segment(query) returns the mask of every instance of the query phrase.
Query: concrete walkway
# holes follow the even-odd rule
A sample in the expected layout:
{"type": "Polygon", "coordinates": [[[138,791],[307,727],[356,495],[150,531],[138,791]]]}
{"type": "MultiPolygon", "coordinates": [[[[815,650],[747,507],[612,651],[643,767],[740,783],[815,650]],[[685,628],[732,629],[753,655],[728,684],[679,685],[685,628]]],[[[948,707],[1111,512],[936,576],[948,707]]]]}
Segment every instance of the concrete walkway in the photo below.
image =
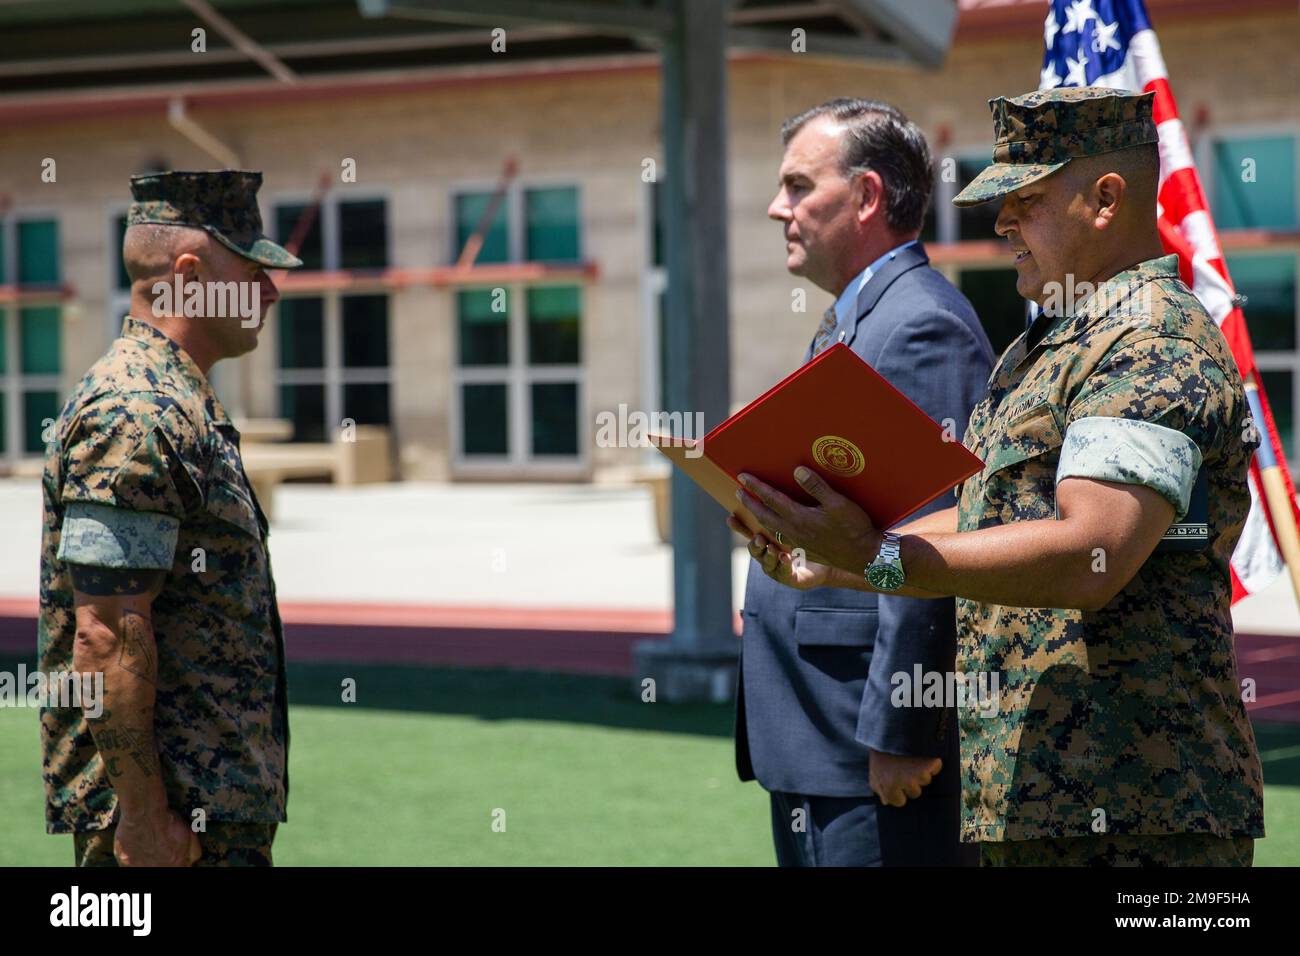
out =
{"type": "MultiPolygon", "coordinates": [[[[645,487],[535,484],[453,485],[409,483],[348,489],[319,485],[287,485],[279,490],[271,540],[289,661],[388,663],[397,665],[507,667],[616,676],[634,675],[633,648],[638,641],[664,639],[671,628],[671,551],[655,537],[651,502],[645,487]]],[[[1242,676],[1256,680],[1258,699],[1248,706],[1259,718],[1300,722],[1300,615],[1286,579],[1236,607],[1237,655],[1242,676]]],[[[34,650],[40,520],[40,486],[32,481],[0,481],[0,523],[5,539],[0,554],[0,652],[28,655],[34,650]]],[[[739,609],[749,556],[739,547],[733,554],[733,605],[739,609]]]]}
{"type": "MultiPolygon", "coordinates": [[[[279,489],[270,542],[279,595],[286,604],[408,605],[462,610],[467,621],[492,611],[536,610],[578,618],[607,610],[622,620],[630,611],[649,621],[663,620],[672,603],[671,550],[656,539],[651,499],[645,487],[574,484],[455,484],[405,483],[345,489],[313,484],[286,484],[279,489]]],[[[36,481],[0,479],[0,598],[34,598],[37,593],[41,495],[36,481]]],[[[1239,632],[1300,636],[1300,611],[1285,575],[1266,591],[1241,602],[1233,611],[1239,632]]],[[[733,553],[733,606],[741,607],[748,557],[742,548],[733,553]]]]}

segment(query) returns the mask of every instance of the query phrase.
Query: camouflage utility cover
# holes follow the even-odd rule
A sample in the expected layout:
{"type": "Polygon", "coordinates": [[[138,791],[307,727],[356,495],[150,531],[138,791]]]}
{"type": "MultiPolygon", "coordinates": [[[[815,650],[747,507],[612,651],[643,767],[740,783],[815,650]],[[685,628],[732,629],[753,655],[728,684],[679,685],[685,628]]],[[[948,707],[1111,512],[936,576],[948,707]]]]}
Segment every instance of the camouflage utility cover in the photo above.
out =
{"type": "Polygon", "coordinates": [[[134,176],[130,181],[133,202],[128,211],[127,226],[151,223],[203,229],[225,246],[240,255],[266,266],[276,268],[293,268],[303,265],[301,260],[265,236],[256,196],[262,182],[261,172],[241,170],[217,170],[213,171],[173,171],[134,176]]]}
{"type": "Polygon", "coordinates": [[[959,488],[959,530],[965,531],[1055,517],[1058,463],[1067,431],[1080,420],[1110,417],[1140,421],[1177,431],[1196,444],[1208,479],[1208,544],[1203,550],[1155,552],[1109,605],[1098,611],[1000,606],[958,598],[958,671],[1000,675],[999,713],[991,718],[964,709],[960,720],[963,786],[962,839],[992,841],[1092,835],[1099,822],[1113,836],[1197,832],[1232,838],[1263,836],[1262,777],[1253,732],[1242,701],[1233,641],[1229,561],[1248,512],[1247,468],[1259,435],[1252,426],[1238,370],[1220,330],[1178,274],[1176,256],[1142,262],[1102,285],[1074,314],[1055,319],[1031,350],[1023,334],[1004,352],[990,380],[990,394],[973,410],[966,441],[986,466],[959,488]]]}
{"type": "MultiPolygon", "coordinates": [[[[145,517],[126,526],[141,535],[77,535],[78,563],[109,567],[168,567],[163,591],[152,603],[152,620],[158,655],[155,731],[168,802],[188,822],[193,809],[202,809],[209,820],[272,823],[286,820],[288,730],[282,630],[267,546],[267,523],[243,471],[238,435],[202,372],[180,347],[147,323],[127,317],[122,334],[80,382],[63,409],[45,458],[38,659],[44,672],[72,669],[76,625],[70,569],[60,556],[68,510],[145,517]]],[[[51,833],[103,829],[115,820],[116,798],[80,707],[43,708],[41,712],[47,827],[51,833]]]]}
{"type": "Polygon", "coordinates": [[[1128,94],[1095,86],[1034,92],[1011,98],[999,97],[988,102],[993,115],[995,140],[991,166],[986,167],[952,200],[956,206],[970,206],[997,199],[1045,177],[1065,166],[1069,160],[1159,142],[1153,116],[1154,93],[1128,94]]]}

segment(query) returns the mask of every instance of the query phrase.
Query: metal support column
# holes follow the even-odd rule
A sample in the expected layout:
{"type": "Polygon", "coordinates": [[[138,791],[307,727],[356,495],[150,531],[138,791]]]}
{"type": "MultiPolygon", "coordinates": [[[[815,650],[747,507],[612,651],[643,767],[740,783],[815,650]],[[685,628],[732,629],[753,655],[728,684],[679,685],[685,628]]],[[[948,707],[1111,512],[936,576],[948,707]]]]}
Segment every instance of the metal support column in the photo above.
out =
{"type": "MultiPolygon", "coordinates": [[[[676,24],[664,38],[662,65],[662,123],[665,157],[667,290],[666,295],[666,411],[683,413],[683,421],[702,411],[708,428],[726,419],[730,406],[726,145],[727,1],[720,0],[670,0],[676,24]]],[[[732,535],[715,503],[680,472],[673,473],[671,486],[674,575],[674,629],[669,641],[644,642],[636,647],[636,680],[655,679],[657,700],[727,700],[734,694],[739,646],[733,631],[731,572],[732,535]]]]}

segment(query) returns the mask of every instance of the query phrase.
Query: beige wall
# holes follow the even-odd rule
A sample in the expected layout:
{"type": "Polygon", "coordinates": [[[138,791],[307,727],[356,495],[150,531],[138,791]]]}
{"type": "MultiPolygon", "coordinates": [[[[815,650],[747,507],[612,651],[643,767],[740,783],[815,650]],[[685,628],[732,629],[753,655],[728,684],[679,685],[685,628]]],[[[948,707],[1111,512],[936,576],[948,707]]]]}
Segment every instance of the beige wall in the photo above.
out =
{"type": "MultiPolygon", "coordinates": [[[[585,420],[591,466],[598,472],[636,462],[625,450],[591,448],[592,419],[599,410],[641,405],[642,277],[647,254],[642,159],[663,160],[658,137],[659,89],[654,71],[642,69],[618,73],[491,82],[395,96],[268,107],[196,111],[194,117],[266,175],[263,197],[309,192],[320,170],[337,170],[344,156],[357,160],[358,184],[335,186],[335,194],[378,191],[387,195],[393,266],[447,265],[451,257],[450,189],[458,183],[491,183],[509,153],[521,158],[521,177],[569,181],[579,185],[584,252],[601,270],[584,297],[585,420]]],[[[843,63],[790,58],[736,63],[730,73],[730,150],[732,394],[736,403],[747,401],[796,366],[830,297],[809,287],[806,314],[791,312],[791,292],[800,284],[784,272],[779,227],[765,219],[780,156],[777,130],[783,117],[834,95],[862,95],[892,101],[914,117],[934,142],[942,126],[951,134],[940,155],[988,146],[987,98],[1034,88],[1041,51],[1032,41],[959,43],[940,72],[857,68],[843,63]]],[[[63,368],[70,387],[109,340],[110,212],[127,203],[126,178],[156,156],[177,168],[207,168],[213,163],[159,119],[107,118],[9,129],[0,140],[0,191],[13,194],[17,211],[53,209],[60,219],[64,277],[78,292],[65,323],[63,368]],[[58,159],[58,183],[40,184],[40,161],[48,156],[58,159]]],[[[1300,29],[1300,14],[1173,22],[1159,34],[1184,116],[1206,106],[1213,124],[1299,124],[1300,63],[1291,46],[1300,29]]],[[[441,479],[449,475],[451,371],[454,354],[452,293],[414,287],[393,294],[391,313],[392,403],[406,475],[441,479]]],[[[253,415],[272,415],[275,410],[273,339],[242,363],[253,415]]],[[[226,374],[218,382],[233,406],[238,376],[226,374]]]]}

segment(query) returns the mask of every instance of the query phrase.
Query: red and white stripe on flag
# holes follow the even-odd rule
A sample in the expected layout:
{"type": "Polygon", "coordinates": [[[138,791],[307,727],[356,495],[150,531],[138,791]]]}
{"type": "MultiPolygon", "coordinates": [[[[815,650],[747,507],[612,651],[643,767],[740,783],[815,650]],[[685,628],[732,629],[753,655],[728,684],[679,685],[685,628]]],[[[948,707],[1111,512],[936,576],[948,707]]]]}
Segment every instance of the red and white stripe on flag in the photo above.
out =
{"type": "MultiPolygon", "coordinates": [[[[1178,254],[1181,274],[1224,333],[1243,378],[1259,379],[1244,315],[1234,303],[1235,294],[1184,129],[1167,78],[1165,66],[1154,30],[1144,29],[1133,34],[1122,68],[1093,80],[1091,85],[1155,93],[1154,118],[1158,128],[1161,169],[1157,212],[1160,235],[1167,252],[1178,254]]],[[[1252,504],[1243,531],[1231,560],[1233,603],[1268,586],[1285,567],[1263,491],[1260,469],[1260,454],[1254,456],[1248,477],[1252,504]]],[[[1263,421],[1255,424],[1272,452],[1264,456],[1279,465],[1290,504],[1300,522],[1300,508],[1272,414],[1262,387],[1257,393],[1263,421]]]]}

